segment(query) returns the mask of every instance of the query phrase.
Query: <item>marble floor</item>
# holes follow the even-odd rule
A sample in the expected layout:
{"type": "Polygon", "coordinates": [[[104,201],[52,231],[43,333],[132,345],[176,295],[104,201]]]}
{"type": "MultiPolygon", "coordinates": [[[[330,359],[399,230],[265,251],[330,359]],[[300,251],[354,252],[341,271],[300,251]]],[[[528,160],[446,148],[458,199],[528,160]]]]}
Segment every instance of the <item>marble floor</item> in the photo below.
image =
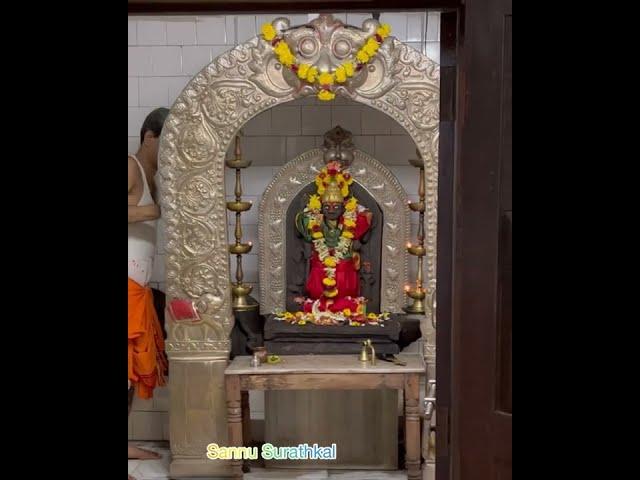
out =
{"type": "MultiPolygon", "coordinates": [[[[332,480],[406,480],[407,476],[404,471],[349,471],[327,470],[310,470],[272,469],[252,468],[252,472],[244,475],[245,480],[321,480],[325,479],[332,480]]],[[[168,442],[132,442],[132,444],[160,453],[163,457],[158,460],[147,460],[143,461],[129,460],[128,465],[128,473],[138,480],[169,480],[169,472],[170,453],[168,442]]],[[[429,480],[433,479],[433,468],[423,470],[423,480],[429,480]]]]}

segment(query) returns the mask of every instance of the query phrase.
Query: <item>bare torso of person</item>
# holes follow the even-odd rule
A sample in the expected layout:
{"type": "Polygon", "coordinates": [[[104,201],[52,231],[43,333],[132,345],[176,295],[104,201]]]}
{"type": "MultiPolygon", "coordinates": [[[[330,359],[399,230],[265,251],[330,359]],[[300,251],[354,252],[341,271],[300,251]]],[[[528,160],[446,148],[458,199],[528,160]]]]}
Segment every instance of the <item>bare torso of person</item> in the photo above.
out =
{"type": "MultiPolygon", "coordinates": [[[[144,190],[144,185],[142,176],[139,169],[137,169],[136,180],[132,189],[128,196],[128,205],[138,205],[138,203],[142,197],[144,190]]],[[[157,203],[156,196],[156,188],[153,175],[147,167],[142,163],[142,168],[144,171],[146,180],[153,200],[157,203]]],[[[134,161],[133,157],[129,156],[129,161],[134,161]]]]}
{"type": "MultiPolygon", "coordinates": [[[[151,278],[156,239],[156,220],[145,220],[128,224],[128,269],[129,277],[142,286],[146,286],[151,278]]],[[[128,206],[139,206],[155,204],[155,188],[151,171],[133,155],[129,155],[129,167],[134,179],[129,192],[128,201],[128,206]]]]}

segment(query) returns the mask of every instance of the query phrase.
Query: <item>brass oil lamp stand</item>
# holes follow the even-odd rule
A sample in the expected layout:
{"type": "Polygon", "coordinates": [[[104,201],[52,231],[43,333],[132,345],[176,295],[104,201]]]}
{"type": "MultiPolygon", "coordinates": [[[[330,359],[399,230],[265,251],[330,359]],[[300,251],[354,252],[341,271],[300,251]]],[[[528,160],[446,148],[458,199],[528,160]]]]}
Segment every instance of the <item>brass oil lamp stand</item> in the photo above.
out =
{"type": "Polygon", "coordinates": [[[426,252],[424,245],[425,234],[424,233],[424,215],[426,203],[425,177],[424,162],[418,151],[418,158],[409,160],[410,164],[419,169],[420,173],[418,190],[419,198],[419,202],[409,202],[408,206],[414,212],[419,212],[419,218],[417,238],[418,244],[414,245],[408,243],[406,248],[409,254],[418,257],[417,274],[415,288],[410,285],[405,286],[405,292],[407,296],[413,300],[412,304],[403,308],[405,312],[415,314],[423,314],[426,312],[424,300],[427,292],[423,285],[423,258],[426,252]]]}
{"type": "Polygon", "coordinates": [[[245,310],[251,310],[257,308],[259,304],[250,295],[253,287],[243,282],[242,255],[250,252],[252,248],[252,242],[242,243],[241,213],[249,210],[253,206],[251,201],[242,201],[241,170],[250,166],[252,161],[242,158],[239,135],[236,135],[235,142],[235,158],[226,160],[226,167],[236,170],[235,192],[235,200],[226,203],[227,209],[235,213],[235,243],[229,245],[229,253],[237,256],[236,282],[231,282],[232,300],[232,309],[240,311],[245,310]]]}

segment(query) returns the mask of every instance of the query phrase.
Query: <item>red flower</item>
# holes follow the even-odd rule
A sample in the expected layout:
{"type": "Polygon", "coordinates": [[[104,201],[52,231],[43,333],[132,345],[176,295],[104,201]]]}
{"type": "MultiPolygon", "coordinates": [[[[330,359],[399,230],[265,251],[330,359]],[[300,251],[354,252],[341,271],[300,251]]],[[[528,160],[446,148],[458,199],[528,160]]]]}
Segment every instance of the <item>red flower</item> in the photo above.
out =
{"type": "Polygon", "coordinates": [[[375,39],[378,43],[382,43],[383,40],[381,36],[377,34],[375,34],[375,39]]]}
{"type": "Polygon", "coordinates": [[[299,67],[298,66],[297,64],[292,64],[291,69],[295,72],[297,72],[299,67]]]}
{"type": "Polygon", "coordinates": [[[344,173],[343,176],[346,180],[349,180],[351,178],[349,173],[344,173]]]}
{"type": "Polygon", "coordinates": [[[332,176],[335,176],[337,173],[337,169],[335,167],[332,167],[328,168],[328,174],[332,176]]]}
{"type": "Polygon", "coordinates": [[[313,232],[317,232],[321,230],[321,227],[320,226],[316,224],[317,225],[313,225],[312,230],[313,232]]]}
{"type": "Polygon", "coordinates": [[[335,250],[333,249],[329,249],[329,254],[330,256],[334,256],[335,254],[335,250]]]}

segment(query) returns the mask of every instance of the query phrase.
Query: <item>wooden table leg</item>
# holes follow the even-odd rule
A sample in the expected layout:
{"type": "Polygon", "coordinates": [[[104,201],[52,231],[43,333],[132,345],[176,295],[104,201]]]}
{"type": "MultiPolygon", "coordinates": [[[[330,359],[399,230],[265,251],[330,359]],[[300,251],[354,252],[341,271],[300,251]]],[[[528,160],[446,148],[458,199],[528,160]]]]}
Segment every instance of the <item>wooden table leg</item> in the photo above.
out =
{"type": "MultiPolygon", "coordinates": [[[[249,393],[250,392],[242,390],[241,393],[242,424],[242,434],[243,438],[244,446],[251,447],[251,442],[252,444],[250,425],[251,420],[250,416],[249,393]]],[[[250,466],[248,458],[247,460],[244,460],[243,467],[243,472],[246,473],[250,472],[250,466]]]]}
{"type": "MultiPolygon", "coordinates": [[[[227,416],[228,426],[229,446],[243,447],[242,430],[242,419],[241,396],[239,378],[237,375],[225,375],[225,381],[227,400],[227,416]]],[[[230,460],[233,477],[235,479],[243,479],[242,463],[242,459],[235,460],[230,460]]]]}
{"type": "Polygon", "coordinates": [[[406,458],[405,462],[407,471],[407,480],[421,480],[420,441],[420,422],[419,399],[419,376],[416,374],[406,374],[404,387],[405,415],[405,436],[406,458]]]}

